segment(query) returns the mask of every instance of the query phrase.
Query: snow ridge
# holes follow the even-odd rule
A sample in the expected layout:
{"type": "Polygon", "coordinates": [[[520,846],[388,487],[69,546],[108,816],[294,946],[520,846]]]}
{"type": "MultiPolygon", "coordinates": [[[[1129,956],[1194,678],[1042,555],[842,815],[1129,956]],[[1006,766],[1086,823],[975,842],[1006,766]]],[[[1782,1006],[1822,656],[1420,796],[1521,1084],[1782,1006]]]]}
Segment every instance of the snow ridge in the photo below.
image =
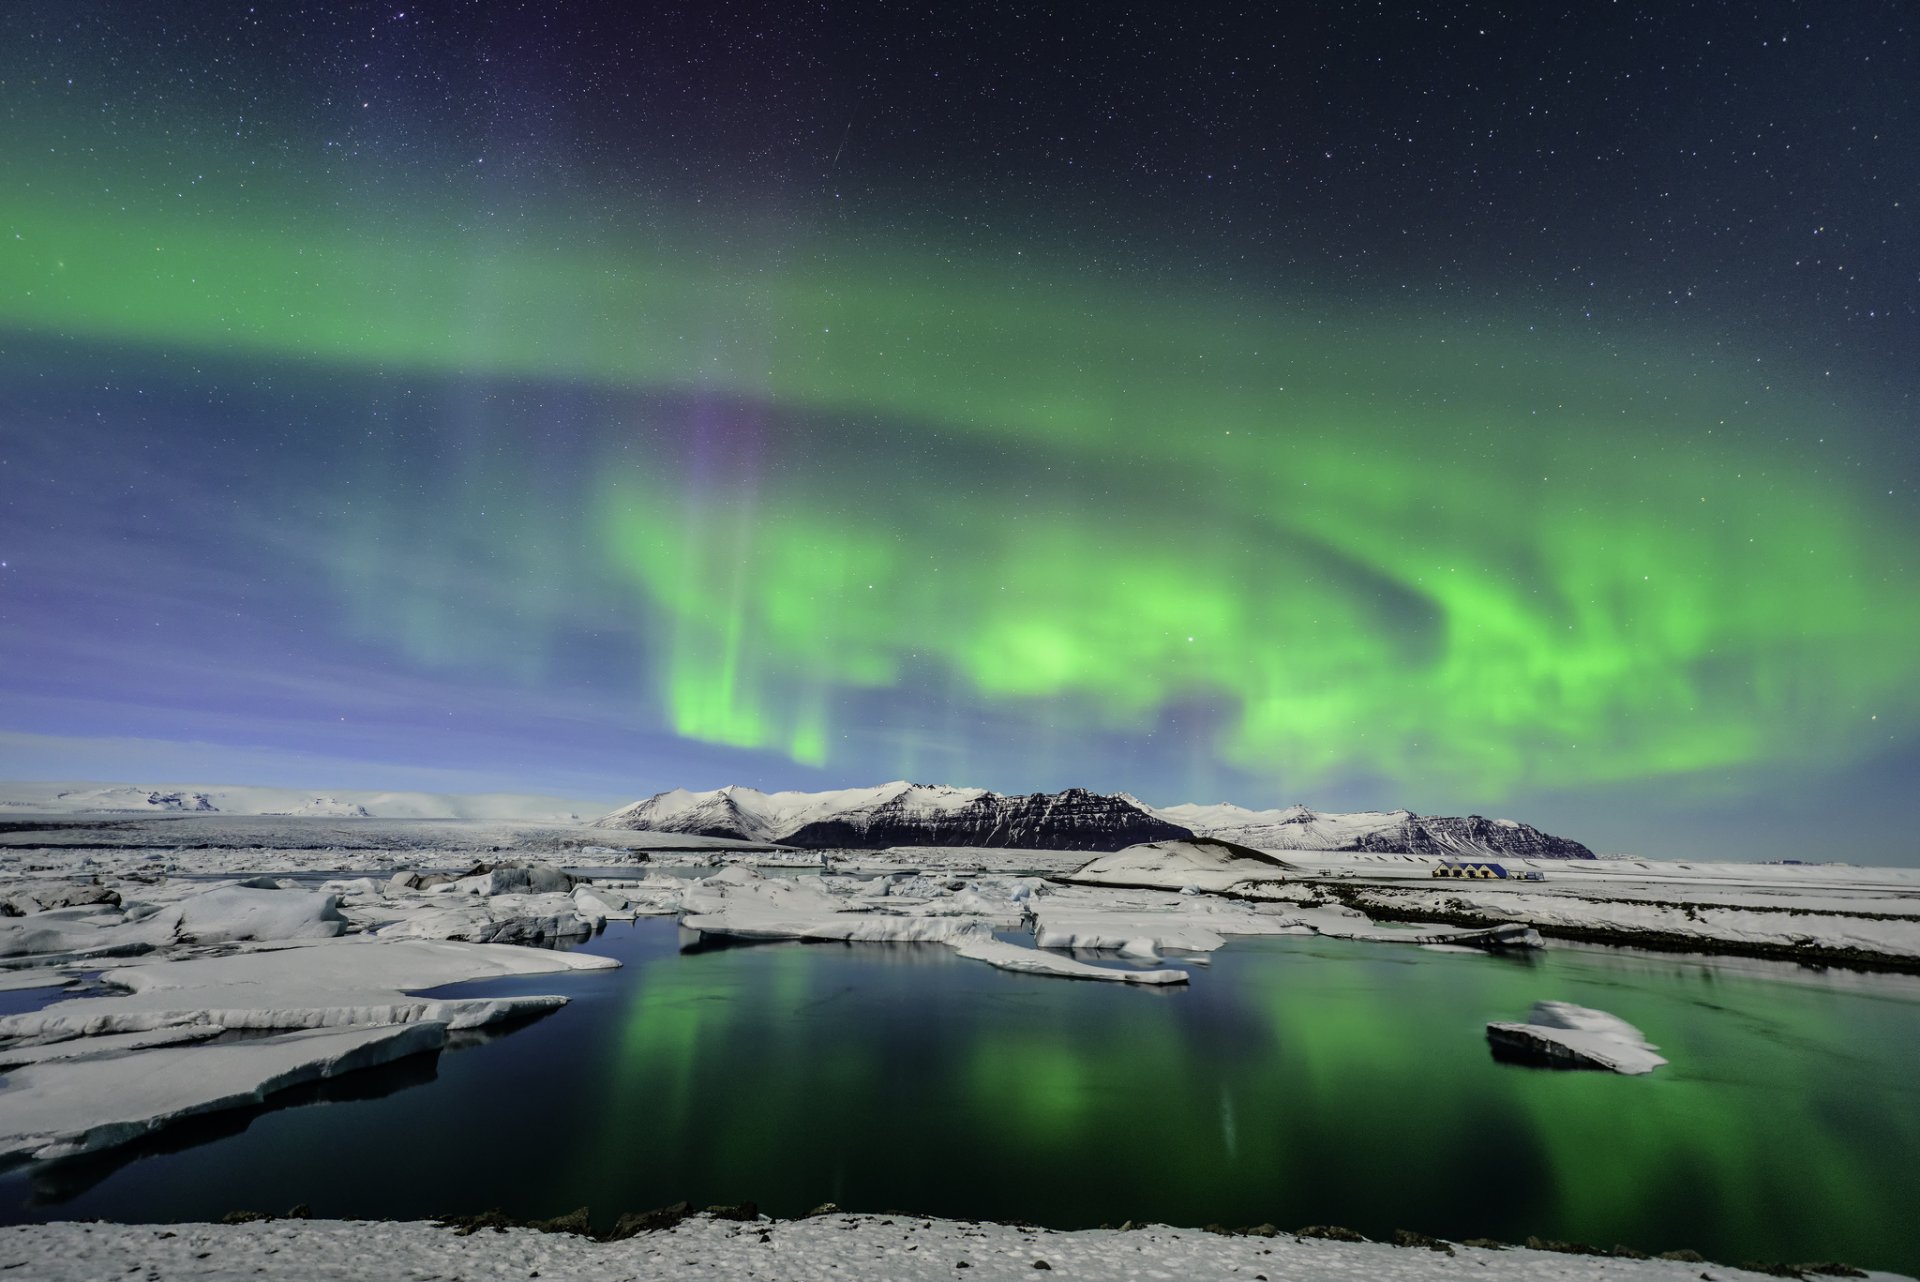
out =
{"type": "Polygon", "coordinates": [[[1230,804],[1185,805],[1149,809],[1160,818],[1189,827],[1197,834],[1260,849],[1350,851],[1486,858],[1513,857],[1593,859],[1594,852],[1579,842],[1550,835],[1528,824],[1473,815],[1458,817],[1417,815],[1406,809],[1341,813],[1317,812],[1303,805],[1258,812],[1230,804]]]}

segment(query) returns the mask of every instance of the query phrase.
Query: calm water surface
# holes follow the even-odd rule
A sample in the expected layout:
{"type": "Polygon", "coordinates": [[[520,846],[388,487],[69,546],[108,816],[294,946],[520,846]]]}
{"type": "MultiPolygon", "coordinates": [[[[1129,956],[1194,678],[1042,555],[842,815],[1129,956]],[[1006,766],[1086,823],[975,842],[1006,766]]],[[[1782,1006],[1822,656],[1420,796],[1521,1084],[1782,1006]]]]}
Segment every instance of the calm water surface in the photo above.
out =
{"type": "Polygon", "coordinates": [[[832,1201],[850,1209],[1023,1219],[1065,1228],[1140,1218],[1183,1224],[1345,1224],[1381,1236],[1400,1226],[1451,1237],[1556,1237],[1658,1250],[1687,1245],[1718,1259],[1841,1260],[1920,1273],[1920,989],[1910,980],[1848,976],[1783,982],[1734,965],[1558,947],[1533,960],[1294,937],[1233,942],[1181,992],[1007,974],[933,946],[770,945],[681,953],[674,923],[615,926],[590,946],[626,961],[624,970],[464,985],[458,993],[566,992],[574,1003],[530,1028],[297,1096],[298,1104],[202,1124],[144,1149],[0,1175],[0,1213],[9,1218],[185,1219],[308,1203],[316,1215],[412,1217],[498,1206],[524,1217],[592,1206],[598,1219],[687,1197],[697,1203],[754,1200],[777,1215],[832,1201]],[[1486,1019],[1519,1017],[1545,997],[1604,1008],[1640,1026],[1673,1062],[1647,1079],[1497,1064],[1482,1035],[1486,1019]]]}

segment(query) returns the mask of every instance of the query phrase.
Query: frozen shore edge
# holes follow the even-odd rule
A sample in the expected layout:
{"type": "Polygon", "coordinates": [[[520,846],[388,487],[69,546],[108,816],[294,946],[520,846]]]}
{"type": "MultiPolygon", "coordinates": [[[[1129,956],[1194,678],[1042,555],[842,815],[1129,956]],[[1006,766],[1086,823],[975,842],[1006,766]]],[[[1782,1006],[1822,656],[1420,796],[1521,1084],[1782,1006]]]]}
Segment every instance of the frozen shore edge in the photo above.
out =
{"type": "MultiPolygon", "coordinates": [[[[1704,957],[1736,957],[1873,973],[1920,975],[1920,956],[1844,945],[1808,937],[1789,942],[1733,938],[1708,932],[1682,933],[1649,927],[1545,920],[1528,914],[1526,923],[1543,938],[1575,943],[1704,957]]],[[[1375,921],[1485,929],[1514,922],[1516,913],[1470,907],[1463,902],[1448,907],[1398,902],[1396,888],[1371,885],[1320,884],[1327,893],[1375,921]]],[[[1684,907],[1684,901],[1675,901],[1673,906],[1684,907]]]]}
{"type": "MultiPolygon", "coordinates": [[[[1112,1279],[1138,1276],[1229,1277],[1285,1282],[1348,1278],[1408,1282],[1470,1277],[1495,1282],[1676,1282],[1701,1276],[1702,1259],[1688,1252],[1675,1259],[1576,1253],[1569,1243],[1521,1247],[1469,1246],[1402,1232],[1394,1243],[1368,1242],[1345,1230],[1316,1228],[1294,1233],[1263,1227],[1242,1233],[1152,1225],[1125,1228],[1057,1231],[1031,1226],[889,1214],[820,1213],[798,1220],[747,1219],[747,1209],[715,1208],[723,1213],[681,1215],[674,1209],[629,1219],[633,1235],[607,1242],[583,1234],[584,1213],[534,1229],[482,1216],[464,1223],[273,1219],[245,1223],[148,1225],[64,1222],[0,1228],[0,1268],[49,1282],[71,1282],[138,1273],[150,1279],[217,1277],[333,1279],[436,1275],[468,1279],[667,1278],[868,1279],[907,1282],[964,1275],[971,1282],[1034,1277],[1037,1270],[1065,1279],[1112,1279]]],[[[1815,1264],[1794,1266],[1791,1275],[1863,1277],[1898,1282],[1903,1275],[1815,1264]]],[[[1726,1282],[1783,1276],[1777,1264],[1742,1268],[1713,1264],[1711,1277],[1726,1282]]]]}

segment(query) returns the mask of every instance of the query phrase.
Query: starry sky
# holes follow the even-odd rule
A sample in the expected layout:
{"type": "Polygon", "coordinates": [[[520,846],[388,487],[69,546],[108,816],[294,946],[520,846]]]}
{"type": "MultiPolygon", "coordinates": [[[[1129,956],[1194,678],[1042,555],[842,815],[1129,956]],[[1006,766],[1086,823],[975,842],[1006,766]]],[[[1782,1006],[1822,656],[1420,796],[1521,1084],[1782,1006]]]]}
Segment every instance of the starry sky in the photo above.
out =
{"type": "Polygon", "coordinates": [[[534,791],[619,802],[673,785],[823,788],[901,777],[1025,791],[1077,784],[1146,798],[1513,815],[1611,851],[1920,862],[1905,804],[1920,766],[1920,359],[1920,50],[1904,4],[1480,5],[243,4],[25,0],[8,8],[0,61],[0,770],[7,777],[534,791]]]}

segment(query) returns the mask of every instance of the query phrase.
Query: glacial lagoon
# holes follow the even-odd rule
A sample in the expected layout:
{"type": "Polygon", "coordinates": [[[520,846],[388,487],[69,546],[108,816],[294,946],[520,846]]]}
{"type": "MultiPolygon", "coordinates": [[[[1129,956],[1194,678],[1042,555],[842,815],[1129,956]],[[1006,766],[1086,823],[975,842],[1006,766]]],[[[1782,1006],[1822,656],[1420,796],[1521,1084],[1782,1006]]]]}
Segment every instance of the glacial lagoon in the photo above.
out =
{"type": "Polygon", "coordinates": [[[1345,1225],[1379,1238],[1400,1227],[1451,1238],[1548,1238],[1657,1251],[1687,1246],[1717,1260],[1832,1260],[1920,1273],[1920,980],[1567,947],[1519,957],[1296,937],[1235,940],[1171,992],[1006,973],[933,946],[776,944],[684,950],[680,927],[658,918],[610,928],[585,947],[621,958],[624,969],[463,985],[462,994],[564,992],[573,1004],[530,1026],[289,1096],[278,1106],[181,1127],[138,1147],[0,1174],[3,1218],[170,1221],[307,1205],[316,1216],[410,1218],[500,1208],[526,1218],[591,1206],[597,1220],[686,1198],[700,1204],[752,1200],[774,1215],[797,1215],[818,1204],[1076,1227],[1135,1220],[1189,1225],[1345,1225]],[[1672,1062],[1647,1078],[1537,1069],[1495,1061],[1482,1029],[1549,997],[1607,1010],[1639,1026],[1672,1062]]]}

